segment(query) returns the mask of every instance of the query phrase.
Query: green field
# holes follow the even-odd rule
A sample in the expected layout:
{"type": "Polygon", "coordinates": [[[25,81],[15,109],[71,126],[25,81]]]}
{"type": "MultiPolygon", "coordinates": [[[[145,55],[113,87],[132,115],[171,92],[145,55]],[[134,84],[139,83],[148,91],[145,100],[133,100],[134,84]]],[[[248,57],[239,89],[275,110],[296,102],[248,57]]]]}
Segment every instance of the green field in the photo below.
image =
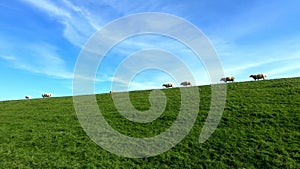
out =
{"type": "MultiPolygon", "coordinates": [[[[227,98],[225,110],[218,127],[211,137],[204,144],[197,142],[209,110],[211,94],[210,86],[204,86],[198,87],[200,92],[200,110],[194,126],[190,133],[177,145],[165,153],[152,157],[135,159],[117,156],[101,148],[88,137],[83,130],[77,118],[73,105],[72,97],[51,98],[0,102],[0,168],[300,168],[300,78],[244,82],[227,84],[227,98]]],[[[122,117],[115,108],[110,94],[101,94],[96,96],[100,108],[109,124],[121,133],[134,137],[150,137],[158,134],[168,128],[176,118],[180,105],[180,93],[178,88],[163,90],[167,96],[168,102],[164,113],[156,120],[150,123],[141,124],[132,122],[122,117]]],[[[147,110],[149,106],[148,96],[151,91],[130,92],[132,104],[139,110],[147,110]]]]}

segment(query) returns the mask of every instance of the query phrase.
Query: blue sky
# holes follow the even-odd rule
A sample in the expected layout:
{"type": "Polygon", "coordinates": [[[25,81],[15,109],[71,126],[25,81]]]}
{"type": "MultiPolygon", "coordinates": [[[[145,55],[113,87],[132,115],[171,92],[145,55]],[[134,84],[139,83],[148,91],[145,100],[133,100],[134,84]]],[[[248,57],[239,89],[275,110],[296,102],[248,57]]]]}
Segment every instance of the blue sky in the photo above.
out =
{"type": "MultiPolygon", "coordinates": [[[[265,72],[269,79],[300,76],[300,14],[299,9],[300,1],[294,0],[289,1],[273,0],[260,1],[256,0],[250,1],[228,0],[190,0],[186,1],[174,0],[124,1],[110,0],[93,0],[89,1],[73,0],[18,0],[10,1],[0,1],[0,71],[1,77],[0,100],[23,99],[26,94],[39,99],[43,92],[51,92],[56,96],[67,96],[72,95],[72,87],[73,73],[77,59],[83,46],[94,33],[110,22],[121,17],[141,12],[160,12],[172,14],[185,19],[200,29],[209,39],[215,48],[223,67],[225,75],[234,75],[237,81],[244,81],[251,80],[248,75],[265,72]]],[[[107,55],[99,67],[95,83],[95,93],[101,93],[111,91],[111,81],[114,75],[114,70],[126,55],[141,49],[157,47],[172,51],[186,62],[195,73],[196,85],[210,84],[203,65],[194,62],[190,53],[176,52],[176,48],[181,45],[169,39],[150,35],[134,37],[125,42],[120,44],[107,55]]],[[[156,70],[146,70],[133,78],[128,89],[135,90],[154,88],[161,88],[161,83],[174,81],[167,73],[156,70]]]]}

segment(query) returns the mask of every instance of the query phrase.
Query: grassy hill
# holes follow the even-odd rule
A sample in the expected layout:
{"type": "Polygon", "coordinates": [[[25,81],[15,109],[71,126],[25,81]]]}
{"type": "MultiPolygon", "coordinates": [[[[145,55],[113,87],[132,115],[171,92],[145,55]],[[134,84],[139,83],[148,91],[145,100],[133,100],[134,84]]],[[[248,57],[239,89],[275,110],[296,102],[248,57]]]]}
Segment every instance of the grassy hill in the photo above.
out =
{"type": "MultiPolygon", "coordinates": [[[[226,106],[220,124],[209,140],[202,144],[197,141],[208,112],[210,104],[210,86],[204,86],[198,87],[200,92],[200,110],[194,126],[190,133],[176,146],[164,153],[153,157],[134,159],[117,156],[106,151],[90,140],[83,130],[78,120],[73,106],[72,97],[67,97],[0,102],[0,168],[136,168],[300,168],[300,78],[283,79],[235,83],[227,85],[227,97],[226,106]]],[[[168,103],[164,113],[156,120],[150,123],[142,124],[132,122],[122,117],[115,108],[110,94],[102,94],[96,96],[100,108],[109,124],[121,133],[134,137],[149,137],[154,136],[167,129],[176,118],[180,105],[180,97],[178,88],[163,90],[168,98],[168,103]]],[[[149,91],[129,92],[134,106],[140,110],[147,110],[150,104],[148,100],[149,91]]]]}

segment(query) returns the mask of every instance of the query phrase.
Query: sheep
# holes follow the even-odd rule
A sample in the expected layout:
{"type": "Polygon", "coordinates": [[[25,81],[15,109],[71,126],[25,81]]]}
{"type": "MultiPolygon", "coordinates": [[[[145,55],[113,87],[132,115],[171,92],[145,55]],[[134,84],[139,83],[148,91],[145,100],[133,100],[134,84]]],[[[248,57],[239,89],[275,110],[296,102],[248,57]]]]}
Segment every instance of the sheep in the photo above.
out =
{"type": "Polygon", "coordinates": [[[27,95],[25,97],[26,99],[30,99],[31,97],[27,95]]]}
{"type": "Polygon", "coordinates": [[[231,76],[229,77],[225,77],[220,79],[220,81],[224,81],[226,84],[228,80],[229,81],[234,82],[235,78],[236,77],[231,76]]]}
{"type": "Polygon", "coordinates": [[[252,77],[255,81],[261,79],[265,80],[266,76],[267,78],[266,74],[262,73],[263,74],[252,75],[248,76],[251,78],[252,77]]]}
{"type": "Polygon", "coordinates": [[[161,86],[167,87],[165,88],[173,87],[173,84],[171,83],[167,83],[169,84],[164,84],[161,86]]]}
{"type": "Polygon", "coordinates": [[[192,85],[191,82],[187,81],[185,81],[180,84],[184,86],[192,85]]]}
{"type": "Polygon", "coordinates": [[[52,97],[52,93],[43,93],[42,96],[43,98],[48,97],[52,97]]]}

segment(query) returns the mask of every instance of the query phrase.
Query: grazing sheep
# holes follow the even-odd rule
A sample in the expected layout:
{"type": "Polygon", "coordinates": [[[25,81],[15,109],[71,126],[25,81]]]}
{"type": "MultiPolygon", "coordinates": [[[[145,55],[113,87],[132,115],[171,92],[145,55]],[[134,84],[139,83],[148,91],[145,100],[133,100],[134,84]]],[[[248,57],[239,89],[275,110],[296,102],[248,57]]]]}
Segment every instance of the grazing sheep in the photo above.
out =
{"type": "Polygon", "coordinates": [[[26,99],[30,99],[31,97],[27,95],[28,96],[25,96],[26,99]]]}
{"type": "Polygon", "coordinates": [[[42,96],[43,98],[48,97],[52,97],[52,93],[43,93],[42,96]]]}
{"type": "Polygon", "coordinates": [[[252,77],[255,81],[261,79],[265,80],[266,76],[267,78],[266,74],[262,73],[263,74],[251,75],[248,77],[252,77]]]}
{"type": "Polygon", "coordinates": [[[173,87],[173,84],[171,83],[167,83],[169,84],[164,84],[161,86],[167,87],[165,88],[173,87]]]}
{"type": "Polygon", "coordinates": [[[187,81],[185,81],[180,84],[184,86],[192,85],[191,82],[187,81]]]}
{"type": "Polygon", "coordinates": [[[228,77],[225,77],[220,79],[220,81],[224,81],[226,84],[227,82],[228,81],[234,82],[235,78],[232,76],[228,77]]]}

